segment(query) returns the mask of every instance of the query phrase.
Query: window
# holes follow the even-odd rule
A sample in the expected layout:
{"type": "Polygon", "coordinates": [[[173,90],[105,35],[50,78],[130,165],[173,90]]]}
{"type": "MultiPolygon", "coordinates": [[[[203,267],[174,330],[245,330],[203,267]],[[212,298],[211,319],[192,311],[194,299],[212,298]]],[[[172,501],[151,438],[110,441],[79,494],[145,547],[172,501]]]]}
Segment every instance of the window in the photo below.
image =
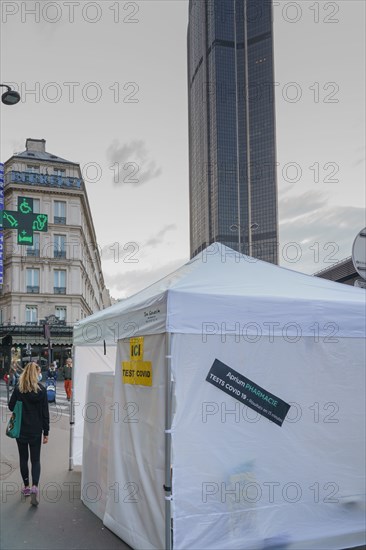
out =
{"type": "Polygon", "coordinates": [[[38,316],[37,306],[26,305],[26,324],[37,324],[37,320],[38,316]]]}
{"type": "Polygon", "coordinates": [[[26,271],[26,281],[27,293],[39,293],[39,269],[27,268],[26,271]]]}
{"type": "Polygon", "coordinates": [[[33,211],[34,213],[39,214],[40,212],[40,199],[33,199],[33,211]]]}
{"type": "Polygon", "coordinates": [[[66,258],[66,237],[63,235],[55,235],[54,238],[54,258],[66,258]]]}
{"type": "Polygon", "coordinates": [[[54,223],[57,224],[66,224],[66,202],[62,201],[55,201],[54,204],[54,223]]]}
{"type": "Polygon", "coordinates": [[[54,168],[54,175],[60,176],[64,177],[66,172],[65,169],[54,168]]]}
{"type": "Polygon", "coordinates": [[[39,173],[40,171],[40,166],[38,165],[27,165],[26,170],[27,172],[32,173],[39,173]]]}
{"type": "Polygon", "coordinates": [[[33,236],[33,245],[31,246],[27,246],[26,251],[26,255],[29,256],[37,256],[37,258],[40,254],[40,234],[38,233],[34,233],[33,236]]]}
{"type": "Polygon", "coordinates": [[[57,294],[66,294],[66,271],[64,270],[55,270],[54,273],[54,293],[57,294]]]}
{"type": "Polygon", "coordinates": [[[66,321],[66,307],[60,306],[56,306],[55,309],[55,315],[58,319],[61,322],[65,323],[66,321]]]}

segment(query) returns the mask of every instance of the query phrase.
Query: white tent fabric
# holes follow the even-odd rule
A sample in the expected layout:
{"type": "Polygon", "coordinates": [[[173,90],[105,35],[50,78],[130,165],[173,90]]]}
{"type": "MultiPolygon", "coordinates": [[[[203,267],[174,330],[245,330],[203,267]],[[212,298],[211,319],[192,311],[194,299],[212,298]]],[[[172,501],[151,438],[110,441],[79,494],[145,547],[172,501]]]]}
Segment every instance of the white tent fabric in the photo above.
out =
{"type": "Polygon", "coordinates": [[[365,453],[365,347],[362,339],[339,339],[338,343],[328,344],[307,338],[293,344],[280,339],[236,343],[234,337],[228,337],[224,343],[217,337],[204,346],[198,335],[175,335],[172,339],[172,371],[175,385],[176,407],[172,427],[174,548],[178,550],[194,549],[242,549],[265,548],[276,541],[280,548],[344,548],[343,537],[361,545],[364,539],[365,519],[365,482],[364,475],[365,453]],[[205,381],[208,371],[217,358],[292,405],[281,428],[205,381]]]}
{"type": "Polygon", "coordinates": [[[165,386],[164,382],[165,368],[165,338],[163,334],[144,337],[144,361],[151,361],[153,369],[153,386],[146,386],[123,384],[121,374],[122,362],[129,362],[129,341],[120,342],[118,348],[114,398],[114,403],[118,405],[119,422],[112,422],[109,452],[108,485],[113,491],[108,496],[104,524],[134,548],[153,549],[164,549],[164,431],[165,401],[164,396],[165,386]]]}
{"type": "Polygon", "coordinates": [[[113,405],[114,373],[110,372],[90,373],[87,378],[87,388],[88,404],[84,411],[83,464],[81,482],[81,498],[85,505],[103,521],[108,492],[108,450],[110,429],[114,420],[114,414],[116,409],[113,405]]]}
{"type": "Polygon", "coordinates": [[[73,393],[74,425],[72,447],[71,455],[74,467],[82,465],[83,451],[83,443],[85,416],[90,398],[87,394],[87,378],[90,373],[95,373],[109,371],[114,373],[116,357],[116,346],[109,346],[105,356],[103,347],[97,346],[76,346],[74,349],[74,368],[73,393]]]}
{"type": "Polygon", "coordinates": [[[134,548],[164,548],[164,506],[163,477],[165,385],[165,338],[172,333],[170,352],[174,393],[171,465],[173,472],[172,518],[175,548],[294,548],[341,548],[364,543],[365,483],[364,460],[365,441],[364,406],[365,370],[365,291],[301,274],[244,256],[216,243],[172,274],[139,293],[78,323],[74,335],[77,381],[74,394],[79,403],[88,399],[80,382],[85,364],[93,361],[93,369],[105,370],[103,348],[116,353],[114,401],[122,406],[133,402],[139,409],[139,422],[131,425],[113,424],[109,449],[108,484],[118,483],[118,493],[108,494],[104,523],[134,548]],[[291,408],[281,426],[270,420],[243,403],[220,389],[226,382],[214,385],[208,381],[210,369],[217,360],[235,373],[236,381],[244,377],[267,393],[266,399],[277,399],[291,408]],[[121,370],[128,353],[130,339],[141,335],[152,358],[153,387],[126,383],[121,370]],[[129,502],[137,487],[142,500],[129,502]]]}
{"type": "Polygon", "coordinates": [[[363,290],[286,269],[242,255],[216,242],[175,272],[133,296],[87,318],[76,325],[74,331],[74,344],[78,346],[115,345],[118,339],[132,336],[154,334],[162,332],[200,334],[235,333],[240,337],[260,335],[298,337],[312,336],[329,337],[364,337],[366,326],[364,312],[365,297],[363,290]]]}

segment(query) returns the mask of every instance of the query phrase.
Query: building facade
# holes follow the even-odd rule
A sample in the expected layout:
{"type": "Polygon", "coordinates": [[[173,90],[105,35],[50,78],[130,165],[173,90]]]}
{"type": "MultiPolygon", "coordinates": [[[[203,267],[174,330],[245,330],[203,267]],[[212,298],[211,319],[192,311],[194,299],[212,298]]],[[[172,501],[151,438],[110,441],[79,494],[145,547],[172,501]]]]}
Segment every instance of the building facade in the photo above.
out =
{"type": "Polygon", "coordinates": [[[192,257],[214,241],[220,242],[236,250],[273,263],[278,261],[278,231],[274,84],[272,1],[267,0],[189,0],[188,52],[189,140],[190,184],[190,244],[192,257]]]}
{"type": "Polygon", "coordinates": [[[4,220],[3,251],[3,284],[0,290],[0,338],[3,342],[3,368],[8,367],[9,347],[22,349],[22,356],[47,360],[56,360],[61,364],[71,351],[73,325],[79,320],[111,304],[109,293],[105,286],[88,197],[79,164],[46,152],[46,140],[27,139],[25,152],[14,154],[4,165],[4,220]],[[48,216],[48,230],[33,222],[33,227],[22,228],[23,219],[17,219],[20,209],[48,216]],[[45,323],[50,326],[50,346],[44,330],[45,323]],[[29,233],[33,233],[33,243],[31,239],[29,233]]]}
{"type": "Polygon", "coordinates": [[[325,268],[315,273],[314,272],[314,276],[341,283],[348,285],[355,286],[359,286],[365,288],[364,284],[364,280],[360,277],[355,268],[351,257],[348,258],[344,259],[333,265],[331,267],[325,268]]]}

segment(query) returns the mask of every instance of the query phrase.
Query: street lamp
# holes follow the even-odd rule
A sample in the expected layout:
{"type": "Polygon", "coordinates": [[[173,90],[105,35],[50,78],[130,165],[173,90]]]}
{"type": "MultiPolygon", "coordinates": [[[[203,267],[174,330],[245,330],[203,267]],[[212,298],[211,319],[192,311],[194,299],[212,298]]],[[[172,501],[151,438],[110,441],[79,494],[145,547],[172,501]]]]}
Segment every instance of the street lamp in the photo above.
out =
{"type": "MultiPolygon", "coordinates": [[[[259,228],[259,224],[255,222],[250,224],[250,230],[249,228],[250,233],[249,244],[249,256],[252,256],[252,248],[253,250],[252,243],[251,232],[256,230],[259,228]]],[[[229,226],[230,231],[234,232],[238,231],[238,235],[242,235],[244,236],[246,229],[246,228],[241,226],[241,224],[233,224],[229,226]]],[[[239,253],[241,253],[242,243],[244,239],[238,239],[239,243],[239,253]]]]}
{"type": "MultiPolygon", "coordinates": [[[[0,84],[0,87],[4,87],[8,90],[2,94],[1,98],[2,102],[6,105],[10,105],[17,104],[20,100],[20,95],[17,91],[12,90],[10,86],[4,84],[0,84]]],[[[1,215],[4,208],[4,204],[3,200],[4,194],[4,179],[2,174],[0,181],[0,195],[1,199],[0,206],[0,211],[1,215]]],[[[1,282],[2,284],[3,272],[3,261],[1,256],[0,261],[1,282]]],[[[0,250],[4,249],[3,248],[3,233],[4,232],[0,231],[0,250]]],[[[8,370],[7,389],[7,398],[9,403],[9,372],[8,370]]],[[[4,165],[0,164],[2,170],[3,166],[4,165]]]]}
{"type": "Polygon", "coordinates": [[[12,105],[17,104],[20,100],[20,95],[17,91],[13,90],[12,90],[10,86],[4,84],[0,84],[0,87],[4,87],[8,90],[2,94],[1,98],[2,102],[6,105],[12,105]]]}
{"type": "Polygon", "coordinates": [[[26,346],[25,350],[27,355],[29,356],[29,362],[31,362],[32,354],[32,349],[31,344],[28,343],[26,346]]]}

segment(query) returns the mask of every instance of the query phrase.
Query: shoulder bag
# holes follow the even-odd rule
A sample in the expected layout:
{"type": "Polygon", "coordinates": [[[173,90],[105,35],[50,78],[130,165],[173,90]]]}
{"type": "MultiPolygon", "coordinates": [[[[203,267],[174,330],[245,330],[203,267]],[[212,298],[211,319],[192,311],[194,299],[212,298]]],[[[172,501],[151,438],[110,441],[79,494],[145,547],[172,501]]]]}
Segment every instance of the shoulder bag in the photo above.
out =
{"type": "Polygon", "coordinates": [[[19,438],[21,426],[22,414],[22,401],[17,400],[11,417],[9,420],[6,430],[6,435],[11,438],[19,438]]]}

